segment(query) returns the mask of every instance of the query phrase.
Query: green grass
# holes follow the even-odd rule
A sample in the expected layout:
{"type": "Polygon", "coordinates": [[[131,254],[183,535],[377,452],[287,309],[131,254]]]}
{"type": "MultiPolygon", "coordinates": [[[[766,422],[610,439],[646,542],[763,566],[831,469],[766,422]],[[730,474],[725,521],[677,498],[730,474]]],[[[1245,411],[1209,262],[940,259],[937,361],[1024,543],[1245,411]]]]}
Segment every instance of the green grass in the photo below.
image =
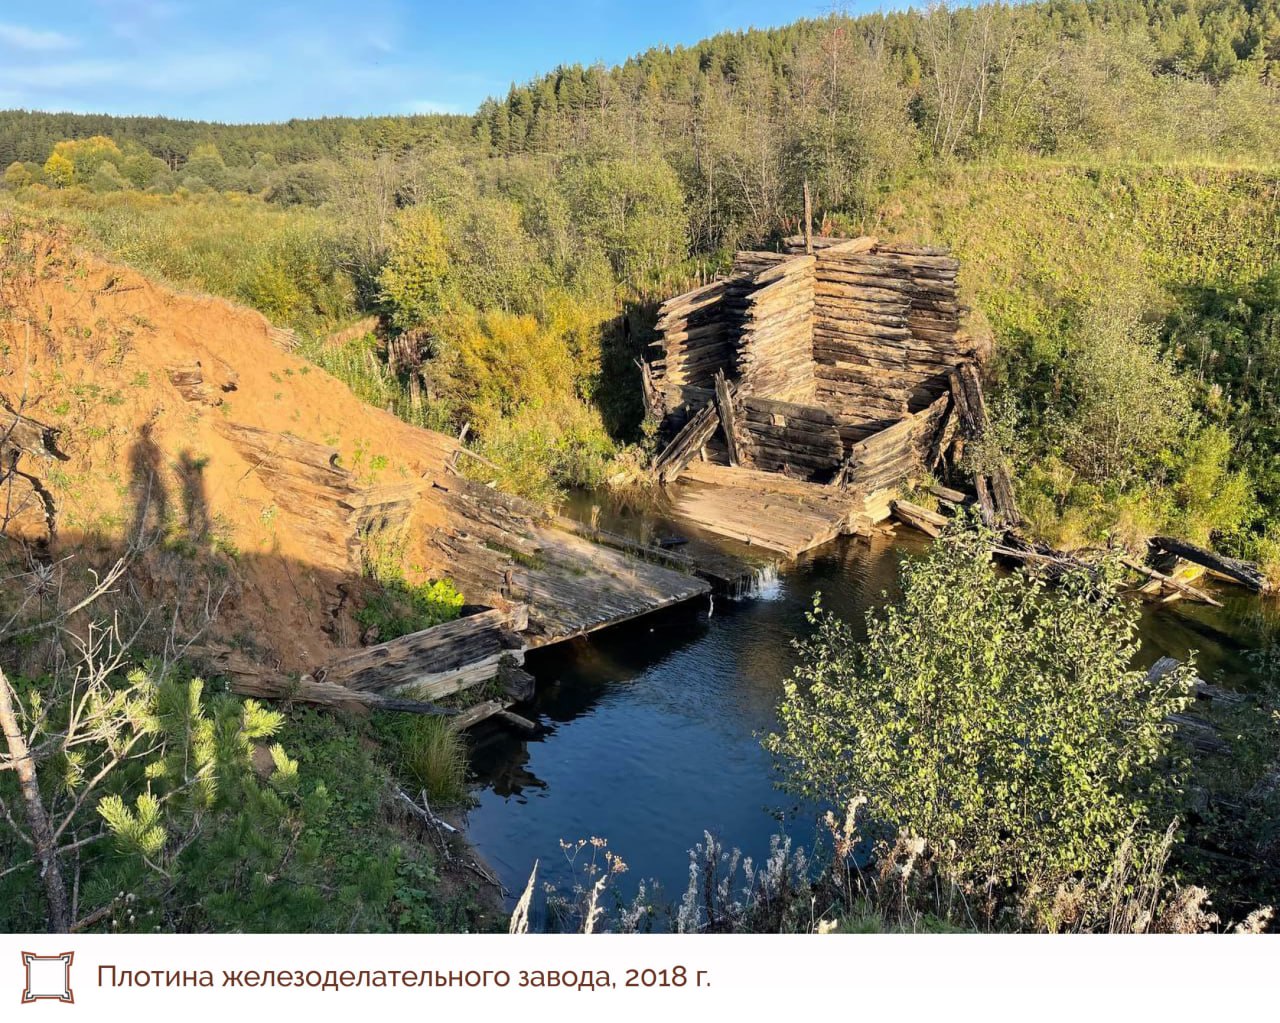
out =
{"type": "Polygon", "coordinates": [[[179,289],[212,294],[256,308],[276,324],[318,334],[357,315],[355,283],[341,264],[341,242],[335,220],[325,212],[301,207],[278,207],[253,197],[233,193],[192,196],[147,195],[134,192],[95,194],[79,189],[24,194],[25,207],[76,229],[82,241],[111,259],[120,260],[179,289]]]}
{"type": "Polygon", "coordinates": [[[466,802],[468,795],[466,780],[467,758],[465,743],[461,735],[451,727],[447,718],[434,716],[404,716],[392,722],[388,732],[391,748],[398,771],[405,779],[414,794],[425,790],[429,802],[436,808],[460,805],[466,802]]]}

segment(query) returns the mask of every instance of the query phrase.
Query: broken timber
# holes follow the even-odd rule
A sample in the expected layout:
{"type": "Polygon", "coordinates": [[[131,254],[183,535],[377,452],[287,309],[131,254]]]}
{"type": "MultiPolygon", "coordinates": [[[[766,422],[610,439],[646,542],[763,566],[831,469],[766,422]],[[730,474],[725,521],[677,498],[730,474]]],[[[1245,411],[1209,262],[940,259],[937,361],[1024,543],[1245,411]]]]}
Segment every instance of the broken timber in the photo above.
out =
{"type": "MultiPolygon", "coordinates": [[[[663,415],[662,432],[670,440],[654,463],[655,476],[668,491],[675,514],[703,530],[792,557],[843,533],[865,531],[889,515],[889,501],[903,484],[935,470],[950,450],[954,460],[964,439],[980,443],[989,427],[974,358],[982,346],[960,329],[958,262],[943,249],[880,242],[877,238],[834,239],[801,237],[788,239],[786,252],[738,252],[728,276],[663,302],[657,319],[657,354],[641,367],[646,410],[663,415]],[[766,481],[772,476],[795,484],[784,503],[766,481]]],[[[1008,473],[1002,469],[977,481],[985,517],[993,524],[1014,525],[1019,519],[1008,473]]]]}
{"type": "MultiPolygon", "coordinates": [[[[980,380],[976,367],[971,363],[963,363],[950,372],[950,385],[962,433],[967,440],[977,443],[983,442],[990,428],[980,380]]],[[[988,527],[1013,527],[1021,522],[1007,465],[1001,459],[988,475],[980,471],[975,473],[974,479],[981,516],[988,527]]]]}
{"type": "Polygon", "coordinates": [[[674,553],[643,543],[592,531],[552,515],[522,499],[456,476],[433,482],[439,500],[454,516],[457,526],[436,530],[432,540],[462,591],[495,605],[522,603],[528,606],[529,627],[523,634],[526,647],[538,647],[575,637],[710,593],[710,586],[674,553]]]}
{"type": "Polygon", "coordinates": [[[495,677],[505,656],[522,664],[524,646],[517,634],[528,627],[527,609],[519,606],[509,610],[491,610],[465,617],[360,650],[335,660],[314,674],[322,680],[354,690],[386,694],[411,693],[416,699],[435,700],[495,677]]]}
{"type": "Polygon", "coordinates": [[[693,460],[714,434],[720,423],[715,403],[709,401],[706,406],[689,419],[655,461],[655,468],[659,481],[664,485],[673,482],[693,460]]]}
{"type": "Polygon", "coordinates": [[[1270,593],[1273,587],[1270,581],[1257,565],[1219,554],[1188,542],[1165,536],[1156,536],[1150,542],[1153,547],[1202,566],[1220,576],[1262,594],[1270,593]]]}

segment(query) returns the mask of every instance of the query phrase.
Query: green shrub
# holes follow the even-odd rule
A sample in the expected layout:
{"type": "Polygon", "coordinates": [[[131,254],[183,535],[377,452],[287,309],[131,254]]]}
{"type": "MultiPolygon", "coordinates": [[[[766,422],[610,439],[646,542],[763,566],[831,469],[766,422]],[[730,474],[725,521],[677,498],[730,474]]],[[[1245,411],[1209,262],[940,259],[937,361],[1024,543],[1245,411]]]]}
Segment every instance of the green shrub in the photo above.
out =
{"type": "Polygon", "coordinates": [[[1061,926],[1059,892],[1099,892],[1124,846],[1157,850],[1175,809],[1180,773],[1167,716],[1185,705],[1191,665],[1155,681],[1133,667],[1139,607],[1116,591],[1106,569],[1101,580],[1084,573],[1071,574],[1052,587],[1025,574],[1003,575],[992,565],[989,533],[961,528],[946,532],[925,558],[904,564],[902,602],[868,614],[865,641],[848,622],[818,612],[813,635],[801,644],[801,665],[786,686],[780,710],[781,730],[767,744],[781,758],[790,790],[829,804],[847,807],[865,796],[870,816],[890,834],[917,836],[946,857],[946,873],[981,908],[1014,908],[1041,927],[1061,926]]]}
{"type": "Polygon", "coordinates": [[[356,621],[366,629],[376,630],[378,642],[384,642],[458,618],[463,604],[463,597],[450,580],[444,579],[416,585],[398,577],[382,580],[375,580],[377,589],[354,615],[356,621]]]}

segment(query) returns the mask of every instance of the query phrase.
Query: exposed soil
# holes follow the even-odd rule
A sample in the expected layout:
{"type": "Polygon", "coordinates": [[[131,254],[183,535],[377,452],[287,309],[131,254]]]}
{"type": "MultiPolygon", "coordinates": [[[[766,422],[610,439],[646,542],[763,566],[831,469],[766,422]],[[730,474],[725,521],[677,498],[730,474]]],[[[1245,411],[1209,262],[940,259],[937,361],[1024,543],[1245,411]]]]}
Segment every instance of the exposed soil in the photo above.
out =
{"type": "Polygon", "coordinates": [[[0,322],[0,395],[9,408],[56,429],[65,461],[21,459],[30,507],[9,530],[47,546],[51,558],[72,552],[103,559],[138,535],[157,537],[137,559],[133,585],[148,587],[162,604],[200,602],[201,594],[190,594],[192,558],[214,563],[231,583],[216,626],[220,638],[248,645],[284,671],[310,670],[339,648],[358,644],[358,631],[350,619],[352,587],[359,585],[343,543],[318,544],[306,508],[292,507],[228,434],[235,425],[290,435],[337,450],[339,462],[363,486],[426,481],[403,534],[403,560],[409,577],[442,574],[426,538],[445,514],[431,498],[430,479],[439,477],[457,444],[450,438],[418,429],[357,399],[344,384],[286,350],[288,341],[260,314],[219,299],[174,293],[123,267],[76,250],[59,238],[40,237],[8,242],[0,269],[0,304],[10,311],[0,322]]]}

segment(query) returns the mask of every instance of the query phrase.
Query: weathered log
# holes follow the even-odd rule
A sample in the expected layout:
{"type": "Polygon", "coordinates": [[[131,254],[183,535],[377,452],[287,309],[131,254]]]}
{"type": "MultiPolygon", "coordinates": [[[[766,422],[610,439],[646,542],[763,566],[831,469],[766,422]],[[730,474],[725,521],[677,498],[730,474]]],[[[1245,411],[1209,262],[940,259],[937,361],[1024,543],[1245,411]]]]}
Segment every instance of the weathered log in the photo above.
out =
{"type": "Polygon", "coordinates": [[[540,728],[538,724],[508,709],[504,709],[495,716],[519,730],[531,733],[539,732],[540,728]]]}
{"type": "Polygon", "coordinates": [[[892,511],[901,521],[934,538],[940,536],[948,521],[946,517],[909,502],[895,499],[890,506],[892,511]]]}
{"type": "Polygon", "coordinates": [[[507,650],[502,633],[527,629],[528,608],[521,605],[510,609],[496,609],[465,617],[349,654],[334,661],[315,673],[316,677],[357,690],[390,693],[408,689],[434,697],[441,697],[496,676],[504,658],[515,657],[517,664],[522,659],[520,652],[507,650]]]}
{"type": "Polygon", "coordinates": [[[472,706],[458,713],[449,723],[449,727],[456,731],[463,731],[489,718],[499,714],[506,710],[510,705],[509,701],[497,700],[487,700],[472,706]]]}
{"type": "Polygon", "coordinates": [[[1149,579],[1154,580],[1191,598],[1221,608],[1223,604],[1204,591],[1172,576],[1140,563],[1126,556],[1121,558],[1121,563],[1149,579]]]}
{"type": "Polygon", "coordinates": [[[715,379],[716,400],[722,429],[728,450],[730,465],[737,466],[740,461],[737,420],[734,404],[734,392],[722,370],[717,372],[715,379]]]}
{"type": "Polygon", "coordinates": [[[666,485],[675,481],[714,434],[719,424],[719,419],[715,402],[711,401],[690,419],[655,460],[654,469],[661,484],[666,485]]]}
{"type": "Polygon", "coordinates": [[[1226,556],[1191,543],[1167,536],[1152,537],[1150,542],[1153,547],[1202,566],[1258,593],[1270,593],[1273,588],[1271,582],[1256,564],[1226,556]]]}
{"type": "Polygon", "coordinates": [[[234,648],[209,644],[192,646],[187,649],[188,656],[207,662],[211,669],[228,676],[231,691],[241,696],[310,704],[346,710],[379,710],[449,716],[457,712],[429,701],[392,697],[377,693],[357,691],[327,680],[319,680],[309,674],[293,677],[268,669],[234,648]]]}
{"type": "Polygon", "coordinates": [[[974,496],[938,483],[932,483],[927,488],[929,492],[944,502],[956,507],[960,507],[974,500],[974,496]]]}
{"type": "MultiPolygon", "coordinates": [[[[989,425],[979,374],[973,363],[965,362],[950,372],[951,391],[961,431],[968,441],[980,442],[986,435],[989,425]]],[[[975,485],[984,522],[990,527],[1009,527],[1018,525],[1021,521],[1008,468],[1002,459],[989,476],[979,473],[975,475],[975,485]]]]}

